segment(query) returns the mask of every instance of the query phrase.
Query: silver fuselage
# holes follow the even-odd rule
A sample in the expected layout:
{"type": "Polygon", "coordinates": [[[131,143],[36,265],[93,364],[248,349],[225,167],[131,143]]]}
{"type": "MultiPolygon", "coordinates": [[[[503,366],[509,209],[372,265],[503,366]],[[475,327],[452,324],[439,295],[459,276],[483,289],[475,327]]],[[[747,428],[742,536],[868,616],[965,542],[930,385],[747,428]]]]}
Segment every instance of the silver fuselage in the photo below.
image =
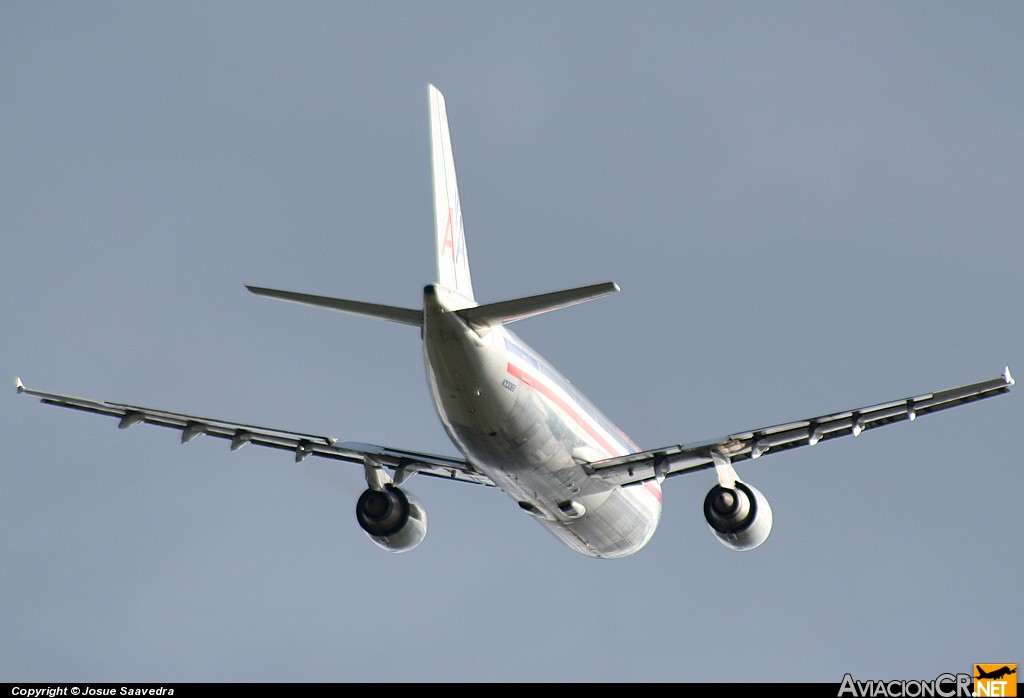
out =
{"type": "Polygon", "coordinates": [[[478,333],[451,310],[464,307],[464,299],[444,287],[428,286],[424,294],[424,355],[429,386],[441,421],[453,442],[466,458],[567,546],[585,555],[606,558],[630,555],[646,545],[655,531],[661,516],[661,489],[655,482],[613,488],[588,477],[583,463],[638,451],[638,447],[571,386],[568,381],[508,329],[499,325],[478,333]]]}

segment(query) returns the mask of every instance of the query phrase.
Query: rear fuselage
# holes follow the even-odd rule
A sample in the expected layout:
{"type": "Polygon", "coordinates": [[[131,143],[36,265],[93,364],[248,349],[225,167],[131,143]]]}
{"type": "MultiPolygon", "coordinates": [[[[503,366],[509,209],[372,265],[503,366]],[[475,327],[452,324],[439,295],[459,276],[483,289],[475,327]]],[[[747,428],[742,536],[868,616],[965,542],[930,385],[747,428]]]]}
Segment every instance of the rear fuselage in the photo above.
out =
{"type": "Polygon", "coordinates": [[[619,557],[635,553],[651,539],[661,515],[661,490],[655,482],[618,488],[588,477],[583,463],[641,450],[533,350],[501,324],[478,332],[452,311],[466,306],[464,298],[446,288],[430,285],[425,289],[423,334],[425,366],[432,396],[446,432],[465,457],[566,545],[586,555],[596,557],[619,557]]]}

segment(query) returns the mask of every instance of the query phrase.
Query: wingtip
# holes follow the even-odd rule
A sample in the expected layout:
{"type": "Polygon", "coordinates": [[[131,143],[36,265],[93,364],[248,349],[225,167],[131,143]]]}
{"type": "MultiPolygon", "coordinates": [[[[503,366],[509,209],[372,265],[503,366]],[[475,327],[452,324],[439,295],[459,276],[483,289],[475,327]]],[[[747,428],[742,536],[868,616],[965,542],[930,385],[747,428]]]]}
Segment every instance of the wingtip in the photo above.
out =
{"type": "Polygon", "coordinates": [[[19,377],[15,377],[14,383],[17,393],[20,394],[25,392],[25,387],[23,383],[19,377]]]}
{"type": "Polygon", "coordinates": [[[1003,377],[1004,380],[1008,386],[1012,386],[1016,383],[1010,372],[1008,366],[1004,368],[1003,377]]]}

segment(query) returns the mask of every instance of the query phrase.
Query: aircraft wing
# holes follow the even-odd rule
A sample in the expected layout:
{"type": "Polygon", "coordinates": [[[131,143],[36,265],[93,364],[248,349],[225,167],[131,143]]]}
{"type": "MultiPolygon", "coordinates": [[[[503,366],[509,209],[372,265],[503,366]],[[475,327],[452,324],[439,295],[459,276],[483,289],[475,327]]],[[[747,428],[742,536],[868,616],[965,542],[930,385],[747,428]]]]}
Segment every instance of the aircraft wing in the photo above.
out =
{"type": "Polygon", "coordinates": [[[842,436],[858,436],[864,431],[918,417],[1008,392],[1014,381],[1007,368],[1000,377],[964,386],[768,427],[735,433],[721,438],[689,444],[675,445],[588,463],[589,472],[610,484],[624,485],[713,468],[716,460],[725,458],[734,463],[817,443],[842,436]]]}
{"type": "Polygon", "coordinates": [[[379,465],[395,473],[401,472],[400,481],[415,473],[490,486],[494,483],[464,459],[397,449],[356,442],[340,442],[335,438],[215,419],[151,408],[70,396],[29,389],[17,378],[15,384],[18,392],[39,398],[42,403],[113,417],[119,420],[118,427],[124,429],[138,423],[152,424],[181,431],[181,444],[203,435],[229,440],[232,452],[248,444],[279,449],[293,453],[296,463],[313,456],[361,464],[379,465]]]}

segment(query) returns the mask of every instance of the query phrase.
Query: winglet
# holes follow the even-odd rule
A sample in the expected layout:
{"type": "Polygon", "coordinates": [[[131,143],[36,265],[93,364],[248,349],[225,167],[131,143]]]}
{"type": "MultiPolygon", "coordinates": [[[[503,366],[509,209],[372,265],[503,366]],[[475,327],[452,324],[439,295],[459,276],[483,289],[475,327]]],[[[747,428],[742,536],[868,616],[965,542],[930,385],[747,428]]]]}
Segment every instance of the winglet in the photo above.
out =
{"type": "Polygon", "coordinates": [[[1009,387],[1015,384],[1015,382],[1012,376],[1008,367],[1008,366],[1004,368],[1003,377],[1004,380],[1009,387]]]}
{"type": "Polygon", "coordinates": [[[25,387],[20,378],[21,377],[16,377],[14,383],[18,394],[25,392],[25,387]]]}

